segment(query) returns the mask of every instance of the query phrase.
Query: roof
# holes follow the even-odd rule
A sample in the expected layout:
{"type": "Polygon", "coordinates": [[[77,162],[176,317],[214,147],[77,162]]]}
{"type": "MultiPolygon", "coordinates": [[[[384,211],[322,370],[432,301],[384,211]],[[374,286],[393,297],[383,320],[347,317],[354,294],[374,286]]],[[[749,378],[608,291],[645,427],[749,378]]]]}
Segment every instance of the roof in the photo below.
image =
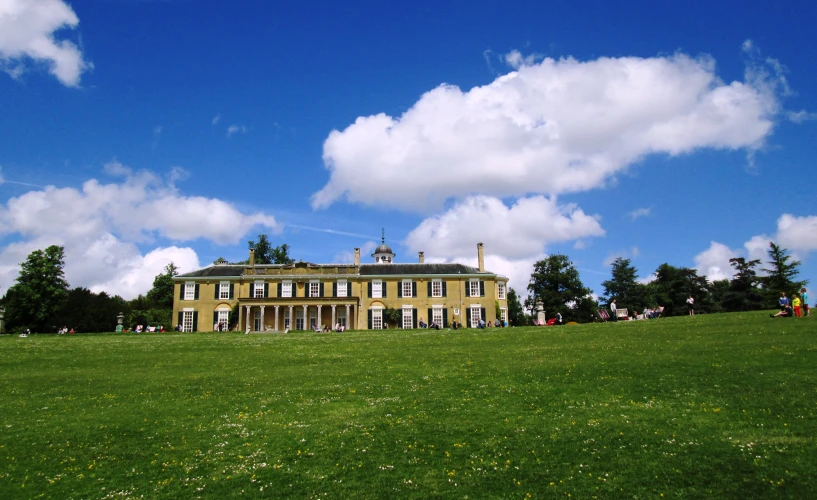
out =
{"type": "Polygon", "coordinates": [[[212,277],[236,277],[242,275],[245,267],[244,265],[216,265],[176,276],[176,278],[212,277]]]}
{"type": "Polygon", "coordinates": [[[385,253],[388,254],[392,254],[394,253],[391,248],[391,247],[383,243],[377,247],[372,255],[385,253]]]}
{"type": "Polygon", "coordinates": [[[427,275],[472,274],[491,274],[489,273],[480,273],[477,268],[455,263],[409,263],[405,264],[366,264],[360,265],[359,269],[360,275],[416,275],[420,274],[427,275]]]}

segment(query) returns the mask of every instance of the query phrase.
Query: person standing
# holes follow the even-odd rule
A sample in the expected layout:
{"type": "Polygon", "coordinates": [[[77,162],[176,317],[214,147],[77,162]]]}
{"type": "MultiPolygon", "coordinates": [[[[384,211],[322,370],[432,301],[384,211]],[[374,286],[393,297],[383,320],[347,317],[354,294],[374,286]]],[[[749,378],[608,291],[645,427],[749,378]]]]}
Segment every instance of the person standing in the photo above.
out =
{"type": "Polygon", "coordinates": [[[787,306],[790,305],[790,302],[788,297],[787,297],[785,292],[781,292],[781,296],[779,299],[779,305],[782,309],[783,308],[787,306]]]}
{"type": "Polygon", "coordinates": [[[695,315],[694,308],[694,299],[691,294],[687,299],[686,303],[688,307],[688,311],[690,316],[694,316],[695,315]]]}
{"type": "Polygon", "coordinates": [[[612,312],[612,316],[614,321],[617,320],[617,307],[615,302],[615,298],[610,301],[609,307],[611,312],[612,312]]]}
{"type": "Polygon", "coordinates": [[[792,304],[794,311],[794,316],[797,317],[802,317],[801,308],[801,300],[800,298],[796,293],[793,297],[792,304]]]}
{"type": "Polygon", "coordinates": [[[804,316],[810,316],[810,311],[808,301],[808,296],[807,291],[805,287],[804,287],[802,288],[801,289],[801,294],[802,304],[804,316]]]}

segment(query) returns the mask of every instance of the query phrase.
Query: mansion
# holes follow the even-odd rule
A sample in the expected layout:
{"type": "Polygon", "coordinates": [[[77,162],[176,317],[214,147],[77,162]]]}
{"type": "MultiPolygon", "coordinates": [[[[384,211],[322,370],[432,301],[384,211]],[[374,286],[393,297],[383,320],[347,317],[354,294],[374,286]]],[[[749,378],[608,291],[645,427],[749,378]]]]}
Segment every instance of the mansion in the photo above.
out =
{"type": "Polygon", "coordinates": [[[315,264],[304,262],[289,264],[255,264],[254,250],[250,250],[248,263],[239,265],[222,263],[175,277],[173,316],[183,331],[189,332],[218,330],[228,325],[230,312],[237,306],[238,317],[237,330],[259,332],[267,331],[312,330],[325,326],[333,329],[338,323],[347,329],[417,328],[423,322],[448,328],[455,321],[465,328],[476,328],[480,322],[507,321],[507,278],[484,270],[483,243],[477,243],[478,268],[455,263],[443,264],[425,263],[422,251],[416,263],[393,263],[394,254],[384,239],[372,255],[374,264],[360,264],[360,248],[354,248],[354,264],[315,264]],[[388,309],[400,310],[400,322],[390,325],[384,312],[388,309]]]}

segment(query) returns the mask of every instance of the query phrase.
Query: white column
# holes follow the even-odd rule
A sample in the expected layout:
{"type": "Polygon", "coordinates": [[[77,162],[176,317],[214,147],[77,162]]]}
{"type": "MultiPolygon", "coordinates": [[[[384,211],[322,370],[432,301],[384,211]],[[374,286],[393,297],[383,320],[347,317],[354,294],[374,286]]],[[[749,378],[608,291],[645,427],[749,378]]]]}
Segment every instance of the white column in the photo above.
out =
{"type": "Polygon", "coordinates": [[[265,325],[265,315],[264,317],[265,306],[261,304],[260,308],[260,312],[261,318],[260,323],[261,323],[260,327],[261,331],[265,331],[266,330],[265,325]]]}
{"type": "Polygon", "coordinates": [[[316,322],[317,320],[317,325],[320,326],[322,325],[322,314],[321,316],[322,307],[319,303],[317,306],[317,317],[316,322]]]}
{"type": "Polygon", "coordinates": [[[303,305],[303,310],[304,326],[304,330],[307,330],[308,326],[308,305],[304,304],[306,305],[303,305]]]}
{"type": "Polygon", "coordinates": [[[245,332],[250,330],[250,316],[251,306],[247,305],[249,306],[245,306],[246,324],[245,332]]]}
{"type": "MultiPolygon", "coordinates": [[[[350,305],[346,303],[346,329],[350,329],[352,327],[350,313],[350,305]]],[[[355,311],[357,311],[357,306],[355,306],[355,311]]],[[[355,314],[356,318],[357,320],[357,314],[355,314]]]]}
{"type": "Polygon", "coordinates": [[[336,305],[332,303],[331,307],[332,311],[331,322],[330,328],[333,330],[336,324],[336,305]]]}
{"type": "Polygon", "coordinates": [[[279,306],[277,305],[275,305],[275,320],[274,331],[278,331],[279,317],[279,306]]]}
{"type": "Polygon", "coordinates": [[[294,325],[295,327],[294,320],[294,310],[292,305],[288,305],[289,311],[289,325],[290,330],[294,330],[294,325]]]}

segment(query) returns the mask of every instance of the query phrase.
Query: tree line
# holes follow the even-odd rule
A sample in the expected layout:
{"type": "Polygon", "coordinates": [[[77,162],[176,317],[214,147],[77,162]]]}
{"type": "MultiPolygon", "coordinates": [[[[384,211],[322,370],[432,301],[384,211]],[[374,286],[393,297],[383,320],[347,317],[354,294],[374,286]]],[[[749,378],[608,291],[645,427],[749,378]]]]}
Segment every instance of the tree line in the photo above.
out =
{"type": "Polygon", "coordinates": [[[772,242],[769,247],[767,266],[760,269],[761,260],[750,260],[740,257],[730,259],[730,264],[734,270],[734,278],[712,281],[701,275],[695,269],[662,264],[654,271],[654,279],[646,283],[639,280],[638,272],[629,259],[619,257],[611,264],[611,278],[602,282],[603,294],[597,301],[592,297],[592,291],[582,284],[578,271],[566,255],[554,254],[536,263],[527,288],[528,294],[523,306],[516,291],[511,288],[508,298],[509,319],[514,326],[530,324],[535,314],[536,301],[541,301],[548,318],[560,313],[564,321],[589,322],[598,320],[598,308],[608,308],[611,301],[615,300],[618,308],[626,308],[631,311],[642,311],[648,307],[664,306],[666,315],[687,314],[686,300],[690,295],[694,299],[696,313],[736,312],[776,308],[781,291],[791,297],[809,282],[798,279],[800,262],[792,259],[787,250],[772,242]]]}
{"type": "MultiPolygon", "coordinates": [[[[150,326],[163,326],[169,330],[174,325],[172,314],[174,295],[174,277],[179,274],[177,266],[172,262],[167,264],[162,273],[155,276],[151,289],[145,295],[139,294],[135,299],[127,300],[117,295],[111,296],[105,292],[96,293],[82,287],[70,288],[64,273],[65,252],[62,246],[52,245],[45,249],[32,252],[20,266],[20,271],[15,283],[0,300],[0,304],[5,308],[6,331],[13,333],[29,329],[33,332],[52,333],[64,327],[79,332],[99,332],[114,331],[119,313],[123,314],[123,324],[130,329],[137,325],[150,326]]],[[[249,248],[254,248],[256,264],[292,264],[288,245],[272,246],[266,235],[261,234],[257,241],[248,241],[249,248]]],[[[225,263],[224,259],[220,258],[214,263],[225,263]]],[[[235,264],[247,264],[243,261],[235,264]]]]}

